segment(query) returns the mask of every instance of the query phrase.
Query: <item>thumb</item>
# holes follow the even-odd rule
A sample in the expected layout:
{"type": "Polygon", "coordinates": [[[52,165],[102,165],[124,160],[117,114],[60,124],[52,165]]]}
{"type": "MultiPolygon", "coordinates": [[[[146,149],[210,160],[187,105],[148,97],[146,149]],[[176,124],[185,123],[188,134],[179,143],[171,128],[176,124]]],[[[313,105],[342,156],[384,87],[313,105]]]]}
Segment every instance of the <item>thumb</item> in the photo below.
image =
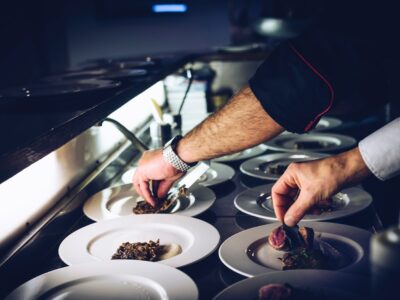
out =
{"type": "Polygon", "coordinates": [[[297,199],[293,203],[287,211],[284,217],[284,220],[285,224],[291,227],[295,226],[304,216],[309,209],[314,206],[314,199],[315,197],[311,194],[301,190],[299,195],[297,199]]]}

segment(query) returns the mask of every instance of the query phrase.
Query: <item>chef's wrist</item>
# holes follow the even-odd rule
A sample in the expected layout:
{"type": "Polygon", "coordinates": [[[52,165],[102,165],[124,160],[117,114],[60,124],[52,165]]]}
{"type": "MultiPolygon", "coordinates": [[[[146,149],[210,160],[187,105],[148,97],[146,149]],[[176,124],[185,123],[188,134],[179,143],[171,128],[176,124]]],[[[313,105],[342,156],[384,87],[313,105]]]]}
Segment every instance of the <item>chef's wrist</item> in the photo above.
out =
{"type": "Polygon", "coordinates": [[[187,138],[183,137],[178,143],[176,149],[176,153],[180,158],[183,161],[188,164],[194,164],[198,162],[199,160],[196,159],[194,153],[195,155],[194,151],[191,151],[189,145],[187,138]]]}
{"type": "Polygon", "coordinates": [[[183,138],[182,136],[178,135],[176,136],[166,143],[163,149],[163,154],[164,160],[168,163],[173,167],[179,171],[184,172],[188,171],[189,169],[195,165],[195,163],[189,163],[182,159],[180,155],[182,154],[178,152],[178,146],[182,140],[183,138]]]}
{"type": "Polygon", "coordinates": [[[359,183],[372,174],[362,157],[358,147],[338,155],[337,159],[339,163],[338,171],[342,171],[342,177],[340,181],[340,186],[343,187],[359,184],[359,183]]]}
{"type": "MultiPolygon", "coordinates": [[[[168,177],[173,177],[179,174],[185,173],[184,172],[180,170],[175,167],[169,162],[167,161],[163,155],[162,154],[162,159],[163,169],[165,170],[168,177]]],[[[162,149],[161,150],[162,152],[162,149]]]]}

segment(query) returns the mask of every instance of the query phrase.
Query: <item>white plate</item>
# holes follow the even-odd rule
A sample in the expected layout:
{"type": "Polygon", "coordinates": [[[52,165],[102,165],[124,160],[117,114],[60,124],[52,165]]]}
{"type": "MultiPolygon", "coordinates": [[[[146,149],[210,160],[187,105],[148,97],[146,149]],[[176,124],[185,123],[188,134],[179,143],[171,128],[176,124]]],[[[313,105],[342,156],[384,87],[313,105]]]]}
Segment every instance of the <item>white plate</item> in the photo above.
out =
{"type": "MultiPolygon", "coordinates": [[[[272,249],[267,243],[267,237],[273,229],[281,225],[280,222],[256,227],[237,233],[226,240],[219,248],[219,256],[222,262],[230,269],[244,276],[251,277],[264,273],[281,270],[281,263],[278,258],[282,258],[283,252],[272,249]]],[[[351,263],[337,271],[362,273],[368,271],[369,241],[372,233],[358,228],[340,224],[319,222],[300,222],[298,226],[305,226],[313,228],[317,234],[321,233],[321,239],[329,241],[336,248],[349,256],[351,263]]]]}
{"type": "Polygon", "coordinates": [[[71,265],[95,261],[109,261],[120,245],[124,242],[145,242],[160,239],[160,244],[169,244],[174,243],[180,245],[182,252],[174,257],[160,261],[158,262],[174,267],[180,267],[194,263],[208,256],[215,250],[218,245],[220,238],[218,231],[211,225],[203,221],[193,218],[175,215],[138,215],[118,218],[118,219],[102,221],[86,226],[74,232],[64,239],[60,245],[59,250],[59,256],[66,264],[71,265]]]}
{"type": "MultiPolygon", "coordinates": [[[[120,217],[134,215],[133,210],[138,201],[144,200],[136,192],[132,184],[125,184],[105,189],[91,196],[85,203],[83,209],[85,215],[92,220],[97,221],[119,218],[120,217]]],[[[171,213],[187,216],[195,216],[201,214],[212,206],[215,201],[216,197],[213,191],[205,187],[194,185],[189,190],[190,194],[186,203],[179,200],[176,206],[172,209],[171,213]]]]}
{"type": "Polygon", "coordinates": [[[368,288],[366,288],[369,283],[365,279],[352,275],[334,271],[320,270],[292,270],[286,271],[273,272],[242,280],[235,284],[225,289],[214,298],[214,300],[249,299],[257,299],[259,290],[263,286],[272,283],[288,284],[296,288],[306,289],[318,295],[320,294],[325,295],[323,299],[328,300],[347,299],[345,300],[365,299],[368,294],[368,288]]]}
{"type": "Polygon", "coordinates": [[[234,177],[235,173],[234,169],[231,167],[220,163],[212,162],[211,161],[210,166],[210,167],[203,176],[201,176],[197,182],[199,185],[206,186],[214,186],[225,182],[232,179],[234,177]]]}
{"type": "Polygon", "coordinates": [[[15,290],[6,298],[7,300],[34,299],[62,299],[69,300],[74,299],[78,300],[83,299],[103,300],[116,299],[171,299],[198,299],[198,291],[196,286],[192,279],[182,272],[174,268],[159,264],[149,262],[135,261],[113,261],[108,263],[101,262],[91,263],[65,267],[40,275],[30,280],[19,287],[15,290]]]}
{"type": "Polygon", "coordinates": [[[268,149],[276,151],[289,152],[321,152],[325,153],[338,152],[349,149],[355,146],[357,142],[354,138],[345,135],[322,133],[311,133],[307,134],[282,134],[276,137],[265,143],[268,149]],[[326,143],[326,146],[312,148],[306,149],[295,149],[295,142],[319,142],[326,143]]]}
{"type": "Polygon", "coordinates": [[[317,131],[319,132],[331,130],[340,126],[343,122],[339,119],[331,117],[322,117],[316,126],[312,131],[317,131]]]}
{"type": "MultiPolygon", "coordinates": [[[[332,197],[335,207],[332,211],[327,211],[320,214],[306,214],[303,219],[306,221],[322,221],[335,220],[353,215],[367,209],[372,204],[372,196],[364,190],[356,187],[352,187],[343,190],[332,197]]],[[[237,209],[249,215],[271,221],[277,221],[273,208],[272,200],[269,196],[266,201],[261,204],[257,203],[257,196],[263,193],[270,195],[273,184],[267,184],[243,191],[235,197],[234,204],[237,209]]]]}
{"type": "Polygon", "coordinates": [[[133,180],[133,176],[136,170],[136,167],[133,167],[125,171],[121,177],[121,181],[126,184],[132,184],[133,180]]]}
{"type": "Polygon", "coordinates": [[[240,165],[240,171],[245,174],[249,176],[265,180],[270,180],[274,181],[278,180],[281,175],[277,174],[273,174],[265,168],[270,164],[275,164],[279,163],[286,166],[293,162],[308,161],[323,158],[328,156],[327,154],[311,153],[281,153],[269,154],[257,157],[247,160],[240,165]]]}
{"type": "MultiPolygon", "coordinates": [[[[206,172],[197,182],[199,184],[203,186],[212,186],[220,184],[232,179],[235,173],[234,169],[231,167],[220,163],[211,162],[210,167],[206,172]]],[[[128,170],[123,174],[121,178],[122,182],[127,183],[132,183],[132,179],[136,169],[135,167],[128,170]]]]}
{"type": "Polygon", "coordinates": [[[266,145],[261,144],[260,145],[232,154],[213,159],[213,161],[220,162],[230,162],[248,159],[249,158],[260,155],[265,152],[267,149],[266,145]]]}

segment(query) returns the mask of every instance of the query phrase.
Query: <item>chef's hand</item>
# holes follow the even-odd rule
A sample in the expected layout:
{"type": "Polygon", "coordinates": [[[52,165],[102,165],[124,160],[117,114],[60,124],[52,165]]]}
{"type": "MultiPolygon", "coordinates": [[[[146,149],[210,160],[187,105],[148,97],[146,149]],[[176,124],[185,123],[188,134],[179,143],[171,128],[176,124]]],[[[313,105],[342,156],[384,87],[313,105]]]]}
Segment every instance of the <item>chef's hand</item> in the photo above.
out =
{"type": "Polygon", "coordinates": [[[306,162],[290,164],[286,171],[275,184],[272,189],[272,195],[274,210],[276,215],[279,220],[289,226],[295,226],[303,217],[309,209],[318,204],[322,204],[334,194],[346,186],[357,184],[372,173],[368,169],[362,158],[357,147],[351,150],[338,155],[318,160],[306,162]],[[294,201],[297,195],[299,197],[294,201]]]}
{"type": "Polygon", "coordinates": [[[138,163],[138,166],[133,177],[133,182],[135,189],[146,201],[152,205],[156,205],[156,200],[152,196],[149,185],[150,180],[153,180],[153,184],[159,185],[156,190],[158,199],[166,196],[173,183],[183,175],[183,173],[175,168],[163,159],[162,149],[157,149],[155,150],[151,150],[144,152],[138,163]]]}

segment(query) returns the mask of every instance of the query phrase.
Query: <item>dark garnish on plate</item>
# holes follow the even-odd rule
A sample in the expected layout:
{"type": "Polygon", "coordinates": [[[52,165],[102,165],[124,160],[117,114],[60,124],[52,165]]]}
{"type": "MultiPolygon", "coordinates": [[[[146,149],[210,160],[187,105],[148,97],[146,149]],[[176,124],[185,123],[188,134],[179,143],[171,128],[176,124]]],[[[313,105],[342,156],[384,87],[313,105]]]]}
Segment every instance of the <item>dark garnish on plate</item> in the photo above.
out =
{"type": "Polygon", "coordinates": [[[303,149],[312,149],[325,148],[332,144],[331,143],[319,141],[297,141],[296,143],[295,141],[293,148],[296,149],[300,150],[303,149]]]}
{"type": "Polygon", "coordinates": [[[315,242],[315,234],[313,229],[308,227],[290,227],[283,225],[274,229],[268,237],[268,244],[276,250],[283,251],[285,252],[281,258],[277,258],[282,262],[282,270],[303,269],[325,269],[332,270],[339,269],[345,266],[349,258],[329,243],[321,239],[315,242]]]}
{"type": "Polygon", "coordinates": [[[330,269],[326,260],[321,251],[312,249],[300,248],[300,249],[290,252],[285,253],[281,259],[283,265],[281,270],[304,269],[330,269]]]}
{"type": "Polygon", "coordinates": [[[303,288],[293,287],[287,283],[283,284],[279,283],[271,283],[261,287],[259,290],[259,295],[258,300],[306,300],[304,299],[311,300],[321,300],[325,299],[325,295],[321,293],[316,293],[303,288]]]}
{"type": "Polygon", "coordinates": [[[155,242],[151,240],[148,242],[142,242],[132,243],[126,242],[121,245],[113,255],[111,259],[130,259],[135,260],[154,261],[158,261],[159,256],[163,254],[163,249],[164,247],[160,245],[159,239],[155,242]]]}
{"type": "Polygon", "coordinates": [[[285,172],[288,167],[288,164],[279,162],[274,162],[276,163],[265,163],[260,165],[259,168],[261,171],[267,174],[280,175],[281,175],[285,172]]]}
{"type": "Polygon", "coordinates": [[[158,199],[156,203],[157,203],[155,207],[151,206],[150,204],[145,201],[139,201],[135,207],[133,209],[133,213],[136,214],[146,214],[165,213],[169,212],[176,203],[179,198],[189,197],[188,196],[188,189],[186,189],[183,185],[181,188],[180,186],[178,193],[174,195],[171,197],[167,197],[163,199],[158,199]]]}
{"type": "Polygon", "coordinates": [[[162,201],[158,201],[156,206],[152,206],[148,203],[145,201],[141,201],[137,203],[136,207],[133,208],[133,213],[136,214],[148,214],[163,213],[167,211],[170,207],[172,203],[172,199],[162,201]]]}

